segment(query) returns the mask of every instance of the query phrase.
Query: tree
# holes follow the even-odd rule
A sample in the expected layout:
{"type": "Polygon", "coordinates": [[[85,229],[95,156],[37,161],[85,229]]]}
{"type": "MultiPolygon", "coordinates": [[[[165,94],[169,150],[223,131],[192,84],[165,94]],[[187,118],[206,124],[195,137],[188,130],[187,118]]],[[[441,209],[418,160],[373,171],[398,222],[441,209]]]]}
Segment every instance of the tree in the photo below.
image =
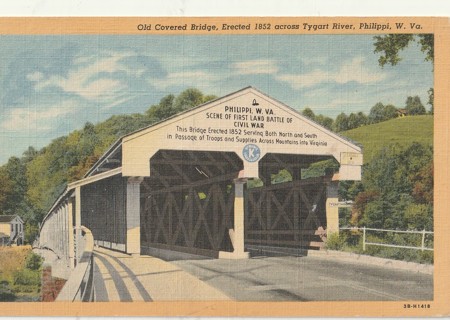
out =
{"type": "Polygon", "coordinates": [[[348,117],[348,130],[360,127],[367,124],[368,120],[367,116],[362,112],[358,112],[357,114],[353,113],[351,113],[348,117]]]}
{"type": "Polygon", "coordinates": [[[370,110],[368,118],[369,119],[369,123],[373,124],[376,123],[383,121],[384,121],[384,105],[380,102],[379,102],[375,104],[370,110]]]}
{"type": "Polygon", "coordinates": [[[350,113],[350,115],[348,117],[348,122],[347,120],[348,126],[348,130],[353,129],[358,127],[358,119],[356,114],[354,113],[350,113]]]}
{"type": "Polygon", "coordinates": [[[390,229],[410,227],[415,228],[422,228],[425,220],[427,228],[432,220],[432,194],[433,186],[432,179],[422,181],[425,175],[429,174],[433,157],[432,147],[414,142],[407,147],[395,144],[387,146],[365,166],[362,179],[364,190],[356,196],[354,217],[357,222],[362,217],[362,222],[367,226],[390,228],[390,229]],[[405,215],[409,207],[409,217],[418,216],[423,217],[414,226],[412,218],[408,220],[405,215]],[[418,204],[425,205],[421,207],[413,206],[418,204]]]}
{"type": "Polygon", "coordinates": [[[7,214],[11,206],[11,200],[10,200],[13,194],[13,186],[14,186],[13,182],[10,178],[7,171],[3,165],[1,168],[0,166],[0,214],[7,214]]]}
{"type": "Polygon", "coordinates": [[[348,129],[348,118],[346,114],[342,112],[337,116],[335,121],[334,124],[334,128],[336,132],[344,131],[348,129]]]}
{"type": "Polygon", "coordinates": [[[316,122],[326,128],[330,130],[332,130],[333,126],[333,122],[334,122],[332,118],[322,115],[318,115],[316,116],[312,110],[308,107],[307,107],[302,111],[302,115],[316,122]]]}
{"type": "Polygon", "coordinates": [[[382,122],[391,119],[395,118],[397,115],[397,110],[394,106],[390,104],[385,106],[381,102],[377,102],[371,109],[368,118],[368,122],[372,124],[382,122]]]}
{"type": "Polygon", "coordinates": [[[159,104],[151,106],[147,111],[146,113],[148,117],[156,122],[169,117],[177,113],[177,111],[174,106],[175,97],[173,94],[169,94],[161,99],[159,103],[159,104]]]}
{"type": "Polygon", "coordinates": [[[434,167],[432,159],[428,164],[418,171],[413,174],[411,178],[411,182],[413,183],[413,188],[412,195],[414,199],[417,203],[426,204],[433,204],[434,198],[433,196],[434,192],[433,193],[434,170],[433,169],[434,167]]]}
{"type": "Polygon", "coordinates": [[[424,230],[424,229],[429,230],[433,230],[433,209],[431,205],[425,204],[419,204],[411,203],[405,210],[404,215],[404,219],[406,224],[409,229],[424,230]]]}
{"type": "Polygon", "coordinates": [[[385,106],[384,110],[385,120],[387,120],[395,118],[398,116],[397,112],[397,108],[391,104],[389,104],[385,106]]]}
{"type": "Polygon", "coordinates": [[[332,130],[333,126],[333,122],[334,122],[332,118],[325,116],[321,115],[317,115],[319,116],[316,116],[315,121],[326,128],[330,130],[332,130]]]}
{"type": "Polygon", "coordinates": [[[406,101],[406,105],[405,107],[409,115],[422,115],[426,113],[426,110],[421,101],[419,96],[415,96],[413,97],[409,96],[406,101]]]}
{"type": "Polygon", "coordinates": [[[215,95],[205,95],[203,98],[203,103],[204,103],[217,99],[217,96],[215,95]]]}
{"type": "Polygon", "coordinates": [[[421,46],[421,51],[425,53],[425,60],[434,63],[434,34],[420,34],[416,35],[410,34],[387,34],[389,35],[377,36],[374,37],[375,53],[382,53],[378,61],[382,68],[385,64],[389,64],[393,66],[397,65],[402,60],[398,53],[408,47],[410,43],[417,40],[421,46]]]}
{"type": "Polygon", "coordinates": [[[378,200],[380,196],[378,192],[373,190],[365,191],[363,190],[356,195],[352,209],[352,216],[349,222],[353,225],[360,225],[360,221],[364,214],[366,210],[367,205],[372,202],[378,200]]]}
{"type": "Polygon", "coordinates": [[[70,134],[69,135],[66,144],[67,151],[66,154],[70,154],[70,157],[75,158],[77,163],[69,168],[68,181],[69,182],[80,180],[89,169],[99,158],[101,154],[95,152],[97,147],[101,142],[100,138],[97,133],[95,127],[91,122],[87,122],[81,131],[76,131],[70,134]]]}
{"type": "MultiPolygon", "coordinates": [[[[377,36],[374,37],[375,53],[383,53],[379,58],[378,63],[383,68],[385,64],[389,64],[393,66],[397,65],[401,60],[399,53],[402,50],[408,47],[411,42],[417,41],[421,47],[421,51],[425,54],[425,61],[429,61],[434,65],[434,34],[420,34],[416,35],[410,34],[387,34],[389,35],[377,36]]],[[[433,108],[434,92],[433,88],[428,89],[429,99],[429,103],[431,107],[431,114],[433,114],[433,108]]]]}
{"type": "Polygon", "coordinates": [[[344,181],[340,181],[339,186],[338,192],[339,194],[339,198],[345,200],[354,200],[356,196],[360,193],[364,191],[362,182],[360,181],[354,181],[342,180],[344,181]]]}
{"type": "Polygon", "coordinates": [[[358,121],[360,125],[360,126],[367,125],[368,123],[368,116],[362,112],[358,112],[358,114],[357,115],[359,120],[358,121]]]}
{"type": "Polygon", "coordinates": [[[27,196],[28,184],[26,173],[28,164],[37,156],[38,152],[30,146],[23,154],[21,158],[15,157],[10,157],[5,165],[0,168],[0,214],[16,214],[22,217],[26,223],[34,218],[33,217],[34,211],[27,196]]]}
{"type": "Polygon", "coordinates": [[[174,106],[178,113],[180,112],[202,104],[208,101],[217,98],[212,95],[204,96],[202,92],[194,88],[190,88],[185,90],[177,96],[174,102],[174,106]]]}
{"type": "Polygon", "coordinates": [[[27,150],[23,153],[22,158],[23,162],[26,164],[33,160],[38,154],[38,152],[34,147],[30,146],[29,146],[27,150]]]}
{"type": "Polygon", "coordinates": [[[393,211],[392,208],[392,203],[388,202],[383,199],[379,198],[368,203],[367,204],[364,211],[364,215],[361,221],[362,225],[367,226],[374,228],[395,228],[397,225],[390,222],[388,226],[385,221],[391,216],[393,211]]]}
{"type": "Polygon", "coordinates": [[[315,115],[313,111],[308,107],[307,107],[302,111],[302,115],[311,119],[311,120],[315,120],[315,115]]]}
{"type": "Polygon", "coordinates": [[[16,213],[17,207],[23,200],[27,189],[26,170],[24,163],[17,157],[10,157],[5,167],[8,176],[12,183],[12,194],[9,200],[10,203],[9,208],[10,215],[16,213]]]}
{"type": "Polygon", "coordinates": [[[170,117],[178,113],[191,108],[202,104],[216,98],[216,96],[212,95],[203,95],[203,93],[197,89],[189,88],[182,92],[176,97],[172,93],[162,98],[158,104],[152,106],[147,110],[146,114],[149,119],[153,122],[161,121],[170,117]]]}
{"type": "Polygon", "coordinates": [[[69,169],[72,165],[76,165],[76,162],[72,163],[65,162],[73,157],[71,152],[65,157],[67,149],[65,145],[67,137],[61,137],[56,139],[39,154],[27,167],[27,177],[28,185],[27,195],[35,211],[35,222],[41,221],[45,213],[50,207],[64,187],[67,182],[67,177],[69,169]]]}
{"type": "Polygon", "coordinates": [[[430,114],[434,114],[434,88],[431,88],[427,91],[429,99],[428,100],[427,105],[428,103],[431,107],[430,112],[430,114]]]}

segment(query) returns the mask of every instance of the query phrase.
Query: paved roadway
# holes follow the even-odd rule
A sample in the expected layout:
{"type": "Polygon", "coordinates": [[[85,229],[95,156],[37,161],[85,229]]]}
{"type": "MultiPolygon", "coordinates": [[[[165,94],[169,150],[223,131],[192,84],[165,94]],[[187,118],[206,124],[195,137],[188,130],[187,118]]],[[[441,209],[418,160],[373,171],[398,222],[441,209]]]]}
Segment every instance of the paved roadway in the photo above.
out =
{"type": "Polygon", "coordinates": [[[285,256],[283,257],[257,257],[247,260],[187,260],[171,261],[176,265],[210,285],[220,290],[233,300],[246,301],[338,301],[411,300],[433,300],[433,276],[412,271],[396,270],[392,268],[361,264],[361,262],[349,262],[321,257],[303,257],[285,256]]]}
{"type": "Polygon", "coordinates": [[[246,260],[224,260],[214,259],[165,261],[151,256],[132,257],[125,254],[96,247],[94,257],[95,267],[94,283],[97,301],[130,301],[207,300],[270,301],[319,301],[346,300],[355,301],[394,300],[432,300],[433,287],[432,276],[416,272],[395,270],[391,268],[365,265],[360,262],[351,262],[314,256],[302,257],[289,256],[277,257],[256,257],[246,260]]]}

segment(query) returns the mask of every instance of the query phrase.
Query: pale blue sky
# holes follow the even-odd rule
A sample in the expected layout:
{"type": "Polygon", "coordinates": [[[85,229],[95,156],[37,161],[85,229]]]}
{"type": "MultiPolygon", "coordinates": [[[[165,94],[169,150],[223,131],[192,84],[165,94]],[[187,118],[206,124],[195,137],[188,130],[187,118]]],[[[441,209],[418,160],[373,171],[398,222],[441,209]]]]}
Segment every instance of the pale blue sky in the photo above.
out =
{"type": "Polygon", "coordinates": [[[86,121],[96,123],[116,114],[143,112],[169,93],[177,94],[189,87],[196,87],[206,94],[222,96],[251,85],[299,111],[309,106],[316,113],[334,117],[341,112],[348,113],[362,111],[367,114],[376,102],[403,107],[407,96],[419,94],[423,103],[427,103],[427,90],[433,86],[432,64],[424,61],[424,55],[415,43],[402,53],[403,60],[398,66],[380,68],[377,63],[378,55],[373,53],[373,35],[290,35],[154,36],[1,36],[0,57],[0,164],[4,164],[11,155],[20,156],[29,145],[39,149],[55,138],[82,127],[86,121]]]}

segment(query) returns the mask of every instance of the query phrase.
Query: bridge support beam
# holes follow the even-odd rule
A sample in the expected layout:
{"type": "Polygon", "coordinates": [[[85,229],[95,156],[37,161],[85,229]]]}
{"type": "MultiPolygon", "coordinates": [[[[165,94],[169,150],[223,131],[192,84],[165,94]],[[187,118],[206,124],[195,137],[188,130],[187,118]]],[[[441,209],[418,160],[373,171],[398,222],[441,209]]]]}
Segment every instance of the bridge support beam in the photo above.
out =
{"type": "Polygon", "coordinates": [[[327,237],[334,233],[339,233],[339,207],[337,206],[338,200],[338,191],[339,181],[332,181],[328,184],[327,189],[326,211],[327,227],[327,237]]]}
{"type": "Polygon", "coordinates": [[[82,251],[83,253],[83,248],[80,248],[81,230],[81,187],[79,186],[75,188],[75,231],[75,242],[76,240],[75,246],[76,250],[75,255],[75,260],[78,261],[81,256],[82,251]]]}
{"type": "Polygon", "coordinates": [[[67,204],[67,210],[68,230],[67,234],[68,240],[68,249],[69,265],[71,269],[74,269],[75,265],[75,258],[74,260],[75,254],[74,240],[73,231],[73,198],[69,198],[67,204]]]}
{"type": "Polygon", "coordinates": [[[233,252],[219,251],[219,258],[232,259],[249,259],[249,253],[245,252],[244,241],[244,224],[245,202],[244,196],[245,192],[245,185],[248,179],[245,178],[241,179],[234,179],[235,190],[234,211],[234,229],[229,230],[231,240],[233,247],[233,252]]]}
{"type": "Polygon", "coordinates": [[[130,177],[127,182],[126,195],[126,222],[127,226],[126,231],[126,253],[133,255],[140,256],[140,249],[141,245],[140,240],[140,185],[143,180],[143,177],[130,177]]]}

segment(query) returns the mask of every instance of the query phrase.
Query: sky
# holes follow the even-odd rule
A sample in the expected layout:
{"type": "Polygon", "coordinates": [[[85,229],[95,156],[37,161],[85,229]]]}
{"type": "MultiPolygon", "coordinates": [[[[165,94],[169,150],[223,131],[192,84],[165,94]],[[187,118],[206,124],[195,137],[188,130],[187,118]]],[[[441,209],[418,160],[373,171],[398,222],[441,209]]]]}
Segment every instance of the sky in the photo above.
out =
{"type": "Polygon", "coordinates": [[[417,44],[413,43],[401,53],[402,61],[396,66],[386,66],[382,68],[378,65],[378,56],[374,51],[372,35],[231,35],[209,36],[120,36],[88,35],[14,36],[0,36],[0,165],[6,163],[10,156],[20,156],[30,146],[40,149],[56,138],[82,128],[87,121],[95,124],[117,114],[142,113],[168,94],[177,94],[188,88],[197,88],[205,94],[212,94],[220,97],[248,86],[252,86],[299,111],[309,106],[315,113],[335,118],[339,113],[364,112],[368,114],[371,107],[378,102],[404,107],[407,96],[419,95],[424,106],[428,100],[427,90],[433,86],[433,69],[431,63],[424,61],[424,55],[417,44]]]}

